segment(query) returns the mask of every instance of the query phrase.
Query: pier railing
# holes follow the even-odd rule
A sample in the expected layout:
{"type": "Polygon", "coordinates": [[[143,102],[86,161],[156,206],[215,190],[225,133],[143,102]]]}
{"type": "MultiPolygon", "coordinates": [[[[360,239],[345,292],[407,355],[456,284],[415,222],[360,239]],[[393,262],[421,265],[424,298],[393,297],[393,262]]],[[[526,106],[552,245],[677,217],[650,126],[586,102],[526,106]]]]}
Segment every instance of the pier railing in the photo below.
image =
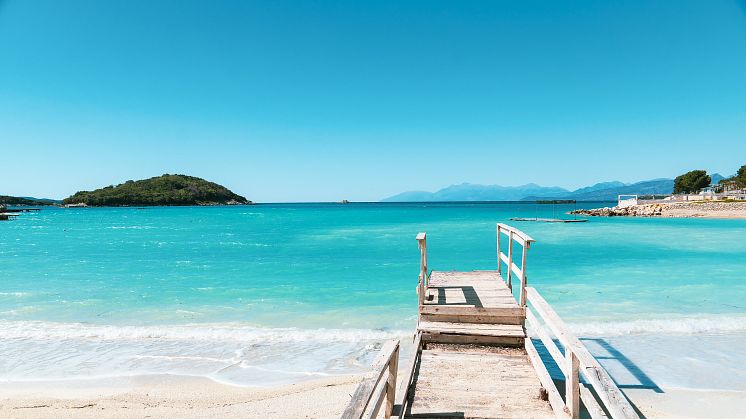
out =
{"type": "Polygon", "coordinates": [[[396,397],[396,388],[399,351],[399,340],[391,340],[384,344],[374,364],[371,372],[361,381],[341,417],[343,419],[377,418],[385,399],[386,405],[384,412],[385,419],[389,419],[392,414],[396,397]]]}
{"type": "Polygon", "coordinates": [[[539,293],[533,287],[527,287],[526,291],[529,308],[526,313],[529,326],[535,331],[548,352],[565,375],[565,399],[563,400],[546,367],[539,355],[530,337],[525,338],[525,348],[543,386],[547,390],[550,403],[555,412],[563,412],[570,418],[580,418],[580,405],[581,401],[592,418],[607,418],[607,413],[613,418],[639,418],[637,413],[609,375],[583,344],[571,331],[539,293]],[[595,392],[580,383],[581,374],[595,392]],[[564,350],[561,352],[550,333],[559,341],[564,350]],[[538,315],[533,314],[531,307],[538,315]]]}
{"type": "Polygon", "coordinates": [[[512,293],[513,289],[513,273],[520,285],[519,304],[522,308],[526,306],[526,288],[527,284],[526,269],[526,256],[530,246],[535,240],[521,231],[515,228],[498,222],[497,227],[497,271],[498,275],[502,276],[502,268],[504,263],[507,270],[506,284],[512,293]],[[514,243],[518,243],[521,247],[520,258],[521,267],[518,267],[514,262],[514,243]],[[507,256],[502,250],[501,244],[503,235],[506,236],[508,243],[508,251],[507,256]]]}
{"type": "Polygon", "coordinates": [[[425,295],[427,284],[428,272],[427,257],[426,234],[425,232],[420,232],[416,237],[420,253],[420,268],[417,292],[418,292],[418,300],[421,307],[424,303],[425,295]]]}

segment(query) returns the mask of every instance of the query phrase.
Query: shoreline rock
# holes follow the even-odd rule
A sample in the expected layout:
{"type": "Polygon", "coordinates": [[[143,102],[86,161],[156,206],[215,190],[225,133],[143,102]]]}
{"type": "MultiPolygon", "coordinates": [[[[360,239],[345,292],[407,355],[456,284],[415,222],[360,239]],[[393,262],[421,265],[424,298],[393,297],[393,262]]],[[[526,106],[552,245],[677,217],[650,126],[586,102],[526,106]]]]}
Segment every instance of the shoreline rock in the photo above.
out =
{"type": "Polygon", "coordinates": [[[746,201],[695,201],[691,202],[678,202],[664,203],[642,204],[625,207],[608,207],[592,209],[581,209],[569,212],[569,214],[589,216],[608,217],[620,216],[635,217],[668,217],[691,218],[746,218],[746,201]]]}
{"type": "Polygon", "coordinates": [[[621,208],[617,207],[607,207],[595,209],[583,209],[572,211],[569,214],[592,216],[603,216],[607,217],[620,216],[645,217],[654,217],[663,215],[663,206],[666,204],[649,204],[645,205],[638,205],[621,208]]]}

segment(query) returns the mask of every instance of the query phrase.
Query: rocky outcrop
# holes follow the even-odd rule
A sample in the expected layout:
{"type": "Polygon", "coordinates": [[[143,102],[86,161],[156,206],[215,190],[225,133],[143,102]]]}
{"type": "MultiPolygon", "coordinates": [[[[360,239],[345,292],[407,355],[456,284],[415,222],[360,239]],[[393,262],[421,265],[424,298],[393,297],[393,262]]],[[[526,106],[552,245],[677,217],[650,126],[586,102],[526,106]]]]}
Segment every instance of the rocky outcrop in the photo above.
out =
{"type": "Polygon", "coordinates": [[[573,211],[569,214],[575,214],[589,216],[604,216],[608,217],[617,216],[648,217],[672,217],[693,218],[697,217],[718,218],[746,218],[746,202],[720,201],[694,201],[692,202],[676,202],[635,205],[622,208],[618,207],[609,207],[593,209],[582,209],[573,211]]]}
{"type": "Polygon", "coordinates": [[[663,214],[665,204],[649,204],[647,205],[635,205],[622,208],[616,207],[607,207],[595,209],[582,209],[573,211],[569,214],[574,214],[590,216],[624,216],[647,217],[651,217],[662,216],[663,214]]]}

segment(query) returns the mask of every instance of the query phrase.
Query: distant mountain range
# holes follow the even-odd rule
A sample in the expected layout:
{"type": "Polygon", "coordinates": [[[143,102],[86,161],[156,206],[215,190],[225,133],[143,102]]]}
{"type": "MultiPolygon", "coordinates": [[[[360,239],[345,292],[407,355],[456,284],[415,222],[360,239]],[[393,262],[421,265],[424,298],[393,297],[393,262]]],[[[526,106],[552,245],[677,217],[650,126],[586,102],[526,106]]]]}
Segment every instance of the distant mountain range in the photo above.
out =
{"type": "Polygon", "coordinates": [[[61,203],[61,201],[50,199],[45,198],[23,197],[4,196],[0,196],[0,205],[8,205],[15,206],[13,205],[36,206],[53,205],[61,203]]]}
{"type": "MultiPolygon", "coordinates": [[[[527,201],[551,199],[571,199],[581,201],[616,201],[619,194],[655,195],[672,194],[674,179],[653,179],[630,184],[617,181],[599,183],[571,191],[560,187],[545,187],[531,183],[519,186],[482,185],[465,183],[450,186],[434,192],[420,191],[405,192],[381,200],[385,202],[422,202],[455,201],[527,201]]],[[[724,177],[718,174],[711,175],[713,185],[724,177]]]]}

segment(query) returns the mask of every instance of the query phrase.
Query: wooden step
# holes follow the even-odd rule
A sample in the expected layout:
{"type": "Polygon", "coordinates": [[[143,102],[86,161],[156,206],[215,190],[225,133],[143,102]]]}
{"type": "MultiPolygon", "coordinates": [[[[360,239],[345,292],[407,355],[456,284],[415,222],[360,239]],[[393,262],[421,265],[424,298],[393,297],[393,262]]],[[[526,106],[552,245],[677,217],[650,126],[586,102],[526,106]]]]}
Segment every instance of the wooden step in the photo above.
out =
{"type": "Polygon", "coordinates": [[[418,330],[422,332],[422,338],[423,342],[466,344],[487,344],[496,345],[515,346],[519,347],[523,345],[523,341],[526,336],[524,329],[521,325],[508,324],[483,324],[433,321],[421,320],[418,326],[418,330]]]}
{"type": "Polygon", "coordinates": [[[511,306],[499,307],[476,307],[469,305],[425,305],[420,308],[421,320],[427,321],[461,323],[523,325],[526,311],[525,307],[519,307],[514,302],[511,306]]]}

